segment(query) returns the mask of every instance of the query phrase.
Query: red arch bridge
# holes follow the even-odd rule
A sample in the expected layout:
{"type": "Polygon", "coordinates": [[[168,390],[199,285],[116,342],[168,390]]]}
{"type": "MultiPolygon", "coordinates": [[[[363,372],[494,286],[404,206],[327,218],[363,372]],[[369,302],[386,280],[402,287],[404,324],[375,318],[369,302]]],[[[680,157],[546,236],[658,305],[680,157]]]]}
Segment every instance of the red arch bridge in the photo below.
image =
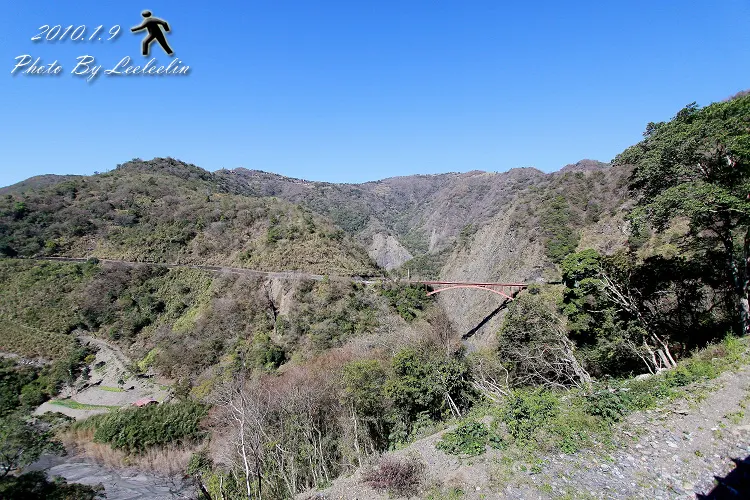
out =
{"type": "Polygon", "coordinates": [[[488,283],[466,282],[434,281],[414,281],[410,283],[429,285],[434,289],[427,293],[428,296],[454,289],[476,289],[485,290],[499,295],[507,299],[512,300],[519,291],[528,287],[527,283],[488,283]]]}

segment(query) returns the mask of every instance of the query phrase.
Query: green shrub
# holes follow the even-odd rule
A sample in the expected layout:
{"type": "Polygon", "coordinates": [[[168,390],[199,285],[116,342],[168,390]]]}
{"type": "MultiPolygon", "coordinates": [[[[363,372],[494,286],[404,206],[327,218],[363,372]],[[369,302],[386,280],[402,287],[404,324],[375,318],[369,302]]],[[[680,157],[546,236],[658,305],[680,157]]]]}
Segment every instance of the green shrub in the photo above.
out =
{"type": "Polygon", "coordinates": [[[548,202],[540,216],[540,224],[545,237],[546,237],[545,246],[546,254],[549,259],[556,263],[560,263],[569,254],[575,251],[580,239],[578,232],[571,227],[578,223],[577,217],[572,211],[567,200],[562,196],[557,196],[548,202]]]}
{"type": "Polygon", "coordinates": [[[431,298],[427,296],[427,289],[425,285],[403,285],[398,284],[390,286],[382,285],[380,289],[380,294],[388,298],[390,306],[394,308],[402,318],[408,321],[415,320],[419,312],[424,310],[430,302],[431,298]]]}
{"type": "Polygon", "coordinates": [[[110,414],[96,414],[98,415],[93,415],[83,420],[79,420],[72,423],[71,428],[73,430],[96,430],[105,420],[111,416],[110,414]]]}
{"type": "Polygon", "coordinates": [[[107,443],[116,449],[122,449],[132,453],[139,453],[145,451],[149,447],[196,440],[202,437],[200,423],[207,413],[207,409],[204,405],[190,401],[171,404],[164,404],[140,408],[131,408],[114,412],[91,422],[92,426],[96,428],[94,438],[96,442],[107,443]]]}
{"type": "Polygon", "coordinates": [[[396,354],[392,361],[393,373],[385,385],[384,393],[389,398],[398,417],[405,426],[405,432],[410,433],[412,425],[422,413],[435,421],[443,420],[451,411],[446,396],[449,396],[460,410],[468,409],[473,401],[474,391],[468,381],[468,365],[460,352],[450,357],[433,352],[422,352],[411,349],[404,349],[396,354]]]}
{"type": "Polygon", "coordinates": [[[745,352],[745,344],[734,337],[727,337],[724,341],[710,346],[698,352],[692,357],[682,361],[674,368],[641,380],[630,380],[612,383],[614,390],[604,389],[596,392],[586,398],[585,408],[588,414],[600,417],[609,422],[617,422],[628,413],[652,408],[660,402],[675,396],[679,389],[694,383],[715,378],[739,360],[745,352]]]}
{"type": "Polygon", "coordinates": [[[49,395],[45,394],[39,384],[32,383],[24,386],[21,391],[20,398],[21,404],[29,408],[33,408],[38,406],[48,399],[49,395]]]}
{"type": "Polygon", "coordinates": [[[349,362],[343,369],[343,384],[342,399],[352,410],[356,417],[364,424],[366,432],[376,449],[380,450],[387,449],[391,425],[387,409],[387,402],[384,391],[387,375],[383,366],[378,360],[371,359],[349,362]]]}
{"type": "Polygon", "coordinates": [[[557,397],[553,392],[543,389],[534,390],[515,390],[509,398],[503,410],[503,419],[511,436],[519,441],[529,440],[535,433],[540,428],[559,412],[559,402],[557,397]]]}
{"type": "Polygon", "coordinates": [[[301,283],[294,296],[294,303],[287,315],[279,315],[277,319],[276,330],[280,337],[285,339],[286,345],[293,339],[308,337],[312,342],[312,347],[317,350],[340,346],[347,338],[373,332],[379,323],[376,314],[378,298],[372,288],[339,280],[325,279],[317,282],[306,281],[301,283]]]}
{"type": "Polygon", "coordinates": [[[77,315],[77,297],[83,286],[97,271],[97,267],[84,264],[74,264],[0,259],[0,316],[2,320],[0,336],[0,348],[26,356],[40,356],[52,359],[65,352],[73,337],[65,334],[75,329],[79,323],[77,315]]]}
{"type": "Polygon", "coordinates": [[[252,341],[251,353],[255,366],[268,370],[275,370],[285,362],[287,358],[284,349],[273,342],[267,334],[258,334],[252,341]]]}
{"type": "Polygon", "coordinates": [[[484,453],[489,440],[489,431],[485,423],[469,420],[459,424],[454,431],[445,433],[442,438],[435,446],[446,453],[455,455],[476,456],[484,453]]]}
{"type": "Polygon", "coordinates": [[[603,438],[609,428],[605,425],[602,425],[602,420],[585,412],[585,409],[578,405],[576,399],[573,399],[572,404],[560,412],[549,424],[551,440],[548,444],[548,448],[560,451],[564,453],[574,453],[589,443],[593,435],[598,435],[603,438]]]}
{"type": "Polygon", "coordinates": [[[84,348],[78,348],[71,351],[66,358],[58,359],[52,363],[40,367],[18,366],[11,360],[0,360],[0,418],[19,409],[30,411],[57,394],[64,384],[68,383],[75,379],[82,370],[83,366],[83,360],[90,351],[84,348]]]}
{"type": "Polygon", "coordinates": [[[417,255],[403,264],[403,265],[394,271],[397,275],[402,276],[410,275],[412,279],[418,278],[427,279],[436,279],[440,278],[440,272],[451,253],[451,249],[447,248],[437,253],[430,253],[422,255],[417,255]]]}
{"type": "Polygon", "coordinates": [[[268,229],[267,234],[266,240],[268,244],[272,244],[282,239],[282,235],[281,231],[278,227],[274,226],[268,229]]]}
{"type": "Polygon", "coordinates": [[[75,345],[75,337],[71,335],[41,331],[15,323],[0,320],[0,350],[13,353],[32,358],[42,358],[50,360],[66,355],[75,345]]]}
{"type": "Polygon", "coordinates": [[[627,400],[621,395],[624,393],[615,392],[611,392],[605,389],[597,392],[586,398],[586,410],[588,414],[599,417],[608,422],[618,422],[629,411],[627,400]]]}
{"type": "Polygon", "coordinates": [[[15,498],[29,500],[66,500],[70,499],[83,500],[106,498],[104,488],[101,483],[95,486],[86,485],[75,483],[67,483],[65,479],[58,476],[52,479],[48,479],[43,471],[35,471],[16,476],[7,476],[0,479],[0,498],[15,498]]]}

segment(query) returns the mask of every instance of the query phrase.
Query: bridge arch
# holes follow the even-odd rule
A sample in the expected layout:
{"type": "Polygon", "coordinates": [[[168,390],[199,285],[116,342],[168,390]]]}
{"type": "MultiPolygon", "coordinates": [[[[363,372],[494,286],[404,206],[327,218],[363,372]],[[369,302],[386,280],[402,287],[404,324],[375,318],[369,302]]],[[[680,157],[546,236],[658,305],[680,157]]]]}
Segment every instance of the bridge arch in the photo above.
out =
{"type": "Polygon", "coordinates": [[[441,288],[434,289],[427,293],[427,297],[433,295],[450,290],[457,289],[476,289],[485,290],[501,296],[509,300],[514,300],[514,296],[521,290],[527,288],[528,285],[524,283],[482,283],[460,282],[441,282],[435,281],[433,282],[420,282],[423,284],[433,286],[440,286],[441,288]]]}

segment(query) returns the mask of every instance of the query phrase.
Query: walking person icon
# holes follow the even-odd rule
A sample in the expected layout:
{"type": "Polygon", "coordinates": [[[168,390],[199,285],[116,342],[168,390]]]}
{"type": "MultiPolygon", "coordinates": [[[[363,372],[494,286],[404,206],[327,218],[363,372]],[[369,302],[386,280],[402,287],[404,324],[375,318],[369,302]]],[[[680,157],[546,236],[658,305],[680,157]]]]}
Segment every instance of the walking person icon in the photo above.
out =
{"type": "Polygon", "coordinates": [[[166,39],[164,32],[170,32],[169,24],[163,20],[152,16],[150,11],[146,10],[142,12],[143,21],[139,26],[131,28],[131,32],[136,32],[144,30],[148,30],[148,34],[142,42],[142,55],[149,56],[150,50],[150,46],[154,41],[158,41],[163,50],[169,55],[174,54],[166,39]],[[165,30],[162,31],[162,26],[165,30]]]}

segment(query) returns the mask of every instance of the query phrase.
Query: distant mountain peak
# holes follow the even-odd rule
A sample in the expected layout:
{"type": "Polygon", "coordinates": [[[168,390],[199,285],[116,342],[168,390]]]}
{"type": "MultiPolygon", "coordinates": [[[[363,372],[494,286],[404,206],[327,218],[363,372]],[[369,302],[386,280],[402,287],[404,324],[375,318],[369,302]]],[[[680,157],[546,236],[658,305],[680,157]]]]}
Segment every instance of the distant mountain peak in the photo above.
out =
{"type": "Polygon", "coordinates": [[[208,171],[195,165],[191,164],[169,157],[164,158],[160,157],[156,157],[151,160],[144,160],[137,158],[124,163],[117,166],[115,171],[137,171],[170,175],[187,180],[195,180],[210,181],[214,180],[213,175],[208,171]]]}
{"type": "Polygon", "coordinates": [[[724,102],[743,97],[750,95],[750,89],[746,89],[736,93],[725,100],[724,102]]]}
{"type": "Polygon", "coordinates": [[[563,173],[568,172],[586,172],[591,171],[602,170],[608,168],[611,164],[602,162],[595,160],[587,159],[583,159],[573,164],[569,164],[561,168],[559,172],[563,173]]]}

